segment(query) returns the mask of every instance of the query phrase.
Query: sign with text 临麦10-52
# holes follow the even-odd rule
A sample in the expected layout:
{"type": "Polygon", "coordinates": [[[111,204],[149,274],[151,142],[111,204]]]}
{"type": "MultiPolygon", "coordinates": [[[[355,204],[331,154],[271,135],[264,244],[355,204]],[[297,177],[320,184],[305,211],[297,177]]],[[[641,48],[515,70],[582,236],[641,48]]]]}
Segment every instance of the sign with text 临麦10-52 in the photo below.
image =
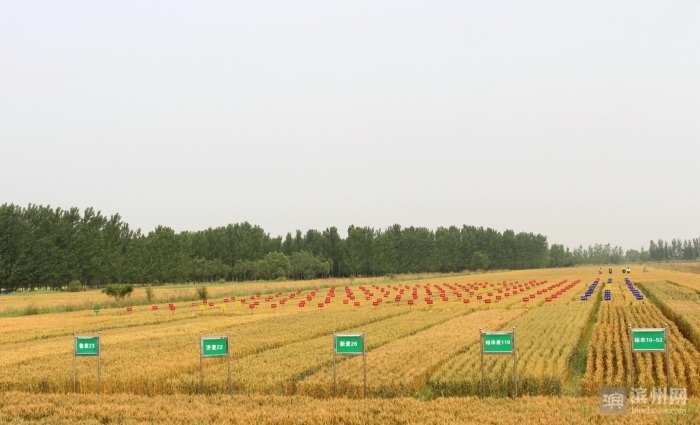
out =
{"type": "Polygon", "coordinates": [[[201,353],[202,357],[209,357],[228,356],[228,336],[216,336],[214,337],[202,337],[201,342],[201,353]]]}
{"type": "Polygon", "coordinates": [[[483,332],[483,354],[513,354],[513,349],[514,345],[513,340],[513,332],[483,332]]]}
{"type": "Polygon", "coordinates": [[[666,351],[666,333],[664,328],[631,328],[632,348],[632,352],[662,352],[666,351]]]}
{"type": "Polygon", "coordinates": [[[74,348],[75,356],[99,356],[100,352],[100,336],[75,336],[74,342],[75,346],[74,348]]]}
{"type": "Polygon", "coordinates": [[[335,334],[335,354],[340,355],[364,355],[364,342],[362,334],[335,334]]]}

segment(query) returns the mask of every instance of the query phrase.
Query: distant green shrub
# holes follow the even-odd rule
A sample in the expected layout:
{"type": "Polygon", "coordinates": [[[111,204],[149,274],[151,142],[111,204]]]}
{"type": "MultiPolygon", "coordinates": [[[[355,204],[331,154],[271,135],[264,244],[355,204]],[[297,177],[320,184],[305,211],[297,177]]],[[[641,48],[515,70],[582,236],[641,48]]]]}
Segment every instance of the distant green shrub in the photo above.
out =
{"type": "Polygon", "coordinates": [[[71,292],[79,292],[83,290],[83,287],[80,281],[76,280],[72,280],[68,285],[68,291],[71,292]]]}
{"type": "Polygon", "coordinates": [[[146,298],[149,304],[154,302],[155,298],[154,292],[151,286],[149,284],[145,289],[146,294],[146,298]]]}
{"type": "Polygon", "coordinates": [[[199,299],[203,300],[208,299],[208,291],[206,287],[207,286],[201,286],[196,288],[196,292],[199,298],[199,299]]]}
{"type": "Polygon", "coordinates": [[[108,296],[113,298],[117,301],[123,300],[130,295],[133,291],[133,285],[129,284],[110,284],[105,287],[102,291],[104,293],[108,296]]]}

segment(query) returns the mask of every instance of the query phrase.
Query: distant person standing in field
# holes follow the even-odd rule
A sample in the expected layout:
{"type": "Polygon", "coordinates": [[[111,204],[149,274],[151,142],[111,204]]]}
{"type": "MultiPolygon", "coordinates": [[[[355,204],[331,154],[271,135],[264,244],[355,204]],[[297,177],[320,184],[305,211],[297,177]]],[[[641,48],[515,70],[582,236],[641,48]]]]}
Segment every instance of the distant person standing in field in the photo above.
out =
{"type": "Polygon", "coordinates": [[[630,268],[628,265],[627,270],[627,274],[631,273],[630,272],[630,268]]]}
{"type": "Polygon", "coordinates": [[[597,273],[602,274],[602,268],[599,268],[599,272],[597,273]]]}
{"type": "Polygon", "coordinates": [[[612,269],[610,266],[609,270],[609,274],[612,274],[612,269]]]}
{"type": "Polygon", "coordinates": [[[648,272],[646,265],[643,270],[643,272],[646,272],[644,273],[648,272]]]}

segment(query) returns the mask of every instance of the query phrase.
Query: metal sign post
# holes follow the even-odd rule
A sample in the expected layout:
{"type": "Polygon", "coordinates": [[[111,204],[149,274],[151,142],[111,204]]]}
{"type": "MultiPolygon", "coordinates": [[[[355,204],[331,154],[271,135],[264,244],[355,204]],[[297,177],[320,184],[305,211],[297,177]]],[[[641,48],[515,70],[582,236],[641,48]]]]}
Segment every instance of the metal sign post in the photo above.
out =
{"type": "Polygon", "coordinates": [[[366,352],[365,335],[365,331],[363,328],[362,335],[362,345],[363,367],[363,398],[366,398],[367,388],[367,379],[366,358],[366,352]]]}
{"type": "Polygon", "coordinates": [[[97,389],[97,393],[100,394],[101,388],[101,333],[99,333],[95,336],[77,336],[74,332],[74,392],[77,392],[77,357],[88,356],[97,356],[98,360],[97,389]]]}
{"type": "Polygon", "coordinates": [[[486,332],[479,328],[481,343],[481,379],[482,399],[485,395],[485,383],[484,360],[484,355],[513,355],[513,361],[514,398],[517,398],[517,357],[515,331],[515,327],[510,331],[486,332]]]}
{"type": "Polygon", "coordinates": [[[670,394],[670,352],[668,334],[668,326],[667,324],[662,328],[633,328],[628,324],[628,329],[630,344],[630,387],[634,389],[635,379],[633,353],[637,352],[662,353],[666,353],[667,394],[670,394]]]}
{"type": "Polygon", "coordinates": [[[367,388],[366,354],[365,333],[364,329],[361,334],[337,334],[334,329],[333,333],[333,396],[335,397],[337,393],[337,383],[336,358],[338,355],[353,356],[363,356],[363,398],[366,398],[367,388]]]}
{"type": "Polygon", "coordinates": [[[203,385],[203,358],[208,357],[227,357],[227,389],[230,394],[231,390],[231,375],[230,352],[230,333],[228,333],[224,336],[203,336],[200,332],[200,394],[204,394],[203,385]]]}

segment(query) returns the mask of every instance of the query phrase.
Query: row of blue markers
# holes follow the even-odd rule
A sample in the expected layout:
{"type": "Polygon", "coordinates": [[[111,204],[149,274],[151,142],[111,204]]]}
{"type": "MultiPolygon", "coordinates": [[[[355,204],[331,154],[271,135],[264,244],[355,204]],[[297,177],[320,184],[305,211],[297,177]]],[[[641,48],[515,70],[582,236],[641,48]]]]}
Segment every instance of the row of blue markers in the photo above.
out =
{"type": "MultiPolygon", "coordinates": [[[[643,300],[644,296],[640,292],[632,283],[629,278],[625,278],[625,283],[628,288],[637,300],[643,300]]],[[[580,297],[581,301],[587,301],[591,297],[595,290],[600,280],[595,280],[589,287],[586,291],[584,295],[580,297]]],[[[610,290],[606,289],[604,292],[604,300],[609,301],[612,299],[610,290]]],[[[612,278],[609,278],[607,282],[609,285],[613,282],[612,278]]]]}

